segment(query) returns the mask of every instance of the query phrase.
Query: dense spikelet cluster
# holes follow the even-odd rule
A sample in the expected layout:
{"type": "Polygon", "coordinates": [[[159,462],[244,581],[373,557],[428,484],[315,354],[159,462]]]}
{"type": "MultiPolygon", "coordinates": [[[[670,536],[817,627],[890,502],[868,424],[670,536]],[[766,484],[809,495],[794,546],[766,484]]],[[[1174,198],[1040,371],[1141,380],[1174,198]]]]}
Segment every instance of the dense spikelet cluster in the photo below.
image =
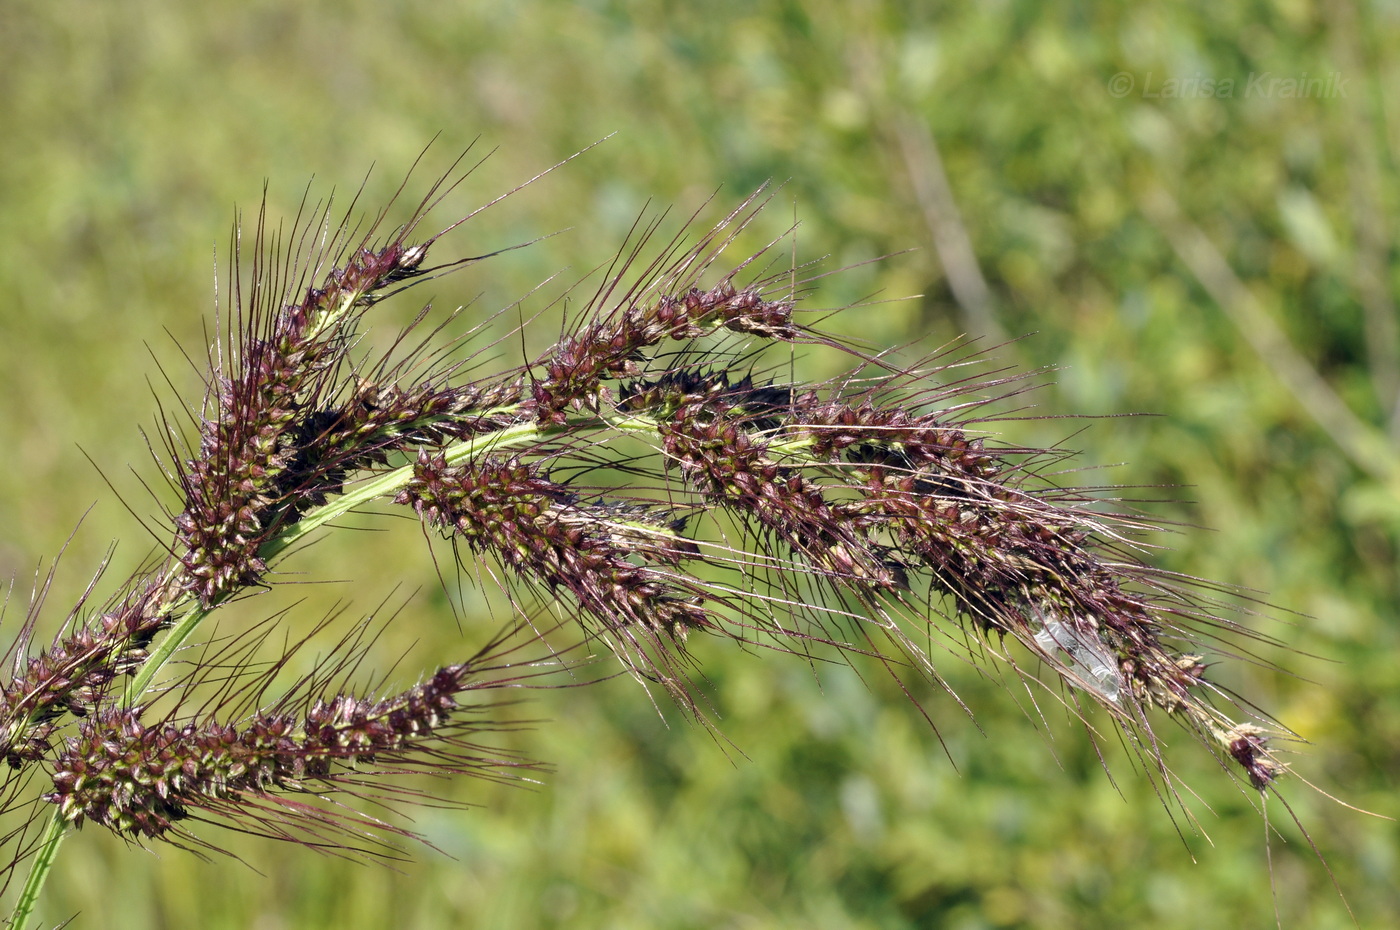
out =
{"type": "Polygon", "coordinates": [[[745,287],[741,292],[727,279],[706,291],[693,286],[679,295],[663,293],[653,301],[627,302],[612,315],[583,324],[579,332],[560,343],[542,365],[544,376],[536,380],[533,391],[536,415],[544,422],[566,423],[565,408],[598,410],[601,382],[639,376],[642,353],[667,339],[692,340],[720,329],[787,341],[798,339],[799,331],[792,319],[793,302],[767,300],[758,286],[745,287]]]}
{"type": "Polygon", "coordinates": [[[325,463],[341,450],[325,442],[334,427],[345,433],[344,417],[319,406],[332,386],[331,376],[343,365],[347,342],[360,316],[386,288],[415,276],[428,248],[393,241],[382,248],[356,248],[349,261],[331,270],[321,286],[308,288],[299,301],[280,308],[247,328],[238,374],[218,385],[214,414],[203,427],[198,456],[188,461],[180,477],[187,505],[175,520],[187,584],[205,606],[258,581],[267,568],[257,551],[279,528],[334,489],[345,465],[325,463]]]}
{"type": "Polygon", "coordinates": [[[29,657],[17,653],[14,678],[0,683],[0,752],[12,769],[43,760],[50,748],[50,736],[65,713],[82,718],[97,706],[116,678],[129,674],[147,659],[147,647],[168,621],[160,585],[148,584],[133,591],[117,605],[99,613],[77,629],[57,637],[50,646],[29,657]]]}
{"type": "Polygon", "coordinates": [[[1172,617],[1178,605],[1139,590],[1152,574],[1143,566],[1104,558],[1116,535],[1112,524],[1095,514],[1056,499],[1056,488],[1024,486],[1034,475],[1018,461],[1042,454],[1035,450],[995,447],[946,414],[912,412],[907,397],[885,406],[873,400],[884,383],[856,398],[824,397],[818,392],[754,385],[749,377],[730,385],[722,375],[697,371],[669,373],[661,379],[627,385],[621,405],[628,413],[653,415],[663,451],[707,505],[736,513],[788,548],[817,578],[856,597],[877,618],[905,597],[916,573],[982,631],[1016,639],[1073,687],[1089,692],[1112,712],[1136,725],[1151,706],[1180,717],[1244,767],[1256,787],[1266,786],[1284,770],[1262,742],[1252,742],[1210,705],[1203,657],[1166,649],[1163,636],[1179,634],[1172,617]]]}
{"type": "Polygon", "coordinates": [[[522,395],[522,384],[517,380],[484,386],[472,384],[459,387],[429,382],[407,388],[393,383],[382,388],[366,380],[357,386],[356,393],[341,407],[324,415],[325,427],[306,448],[304,455],[318,457],[301,464],[305,478],[301,484],[304,507],[324,504],[328,496],[339,493],[348,473],[372,465],[388,465],[390,453],[415,446],[442,446],[452,441],[494,432],[521,420],[517,407],[522,395]]]}
{"type": "Polygon", "coordinates": [[[478,552],[490,552],[516,572],[535,578],[547,588],[568,591],[589,621],[607,630],[630,626],[656,631],[682,641],[691,631],[709,628],[704,592],[658,566],[676,566],[682,559],[700,554],[696,546],[678,534],[684,523],[640,509],[584,503],[572,491],[540,474],[538,468],[517,458],[489,458],[450,468],[443,457],[424,452],[415,465],[413,478],[394,501],[411,506],[428,524],[448,530],[478,552]]]}
{"type": "Polygon", "coordinates": [[[1278,729],[1210,683],[1204,654],[1211,636],[1244,633],[1128,554],[1140,522],[1107,514],[1089,494],[1042,479],[1039,466],[1060,454],[996,443],[982,409],[1016,379],[970,380],[936,357],[909,368],[856,350],[799,322],[797,283],[770,276],[738,283],[758,254],[712,275],[711,268],[753,221],[762,202],[752,197],[687,248],[674,239],[650,264],[638,258],[655,228],[627,246],[572,326],[536,360],[482,376],[481,361],[403,332],[376,361],[357,355],[357,334],[378,302],[471,258],[428,267],[428,251],[444,234],[415,237],[440,184],[400,228],[352,235],[348,221],[321,235],[330,206],[293,230],[285,253],[259,222],[252,271],[211,354],[203,408],[165,449],[178,503],[168,514],[168,557],[130,580],[104,609],[87,610],[85,596],[49,647],[30,654],[38,602],[13,649],[13,672],[0,685],[0,752],[14,771],[50,775],[51,829],[12,858],[38,851],[18,918],[22,923],[66,827],[88,821],[140,839],[190,838],[181,822],[198,818],[333,847],[339,816],[300,801],[392,775],[407,762],[443,774],[485,775],[521,763],[471,742],[492,724],[482,709],[458,701],[463,692],[537,677],[515,669],[484,679],[480,661],[445,665],[419,685],[384,698],[347,691],[337,659],[270,704],[186,708],[181,701],[212,679],[224,695],[270,695],[273,678],[238,685],[251,668],[195,665],[154,710],[143,694],[207,616],[240,594],[277,580],[272,567],[294,544],[347,512],[375,502],[412,509],[428,530],[448,536],[513,591],[511,635],[556,657],[571,648],[542,633],[575,623],[586,643],[603,642],[642,682],[659,682],[688,711],[702,717],[688,670],[687,639],[703,633],[800,653],[877,657],[887,669],[940,681],[934,658],[921,646],[941,623],[1028,679],[1101,705],[1156,772],[1167,773],[1150,712],[1160,709],[1195,733],[1256,790],[1271,790],[1286,770],[1270,743],[1278,729]],[[839,383],[769,382],[755,373],[767,345],[819,344],[847,352],[853,370],[839,383]]]}
{"type": "MultiPolygon", "coordinates": [[[[891,591],[900,585],[899,567],[859,536],[856,529],[799,469],[776,462],[764,437],[766,421],[778,412],[768,389],[755,392],[748,380],[731,389],[723,379],[696,377],[670,379],[667,386],[679,389],[674,393],[661,392],[658,427],[663,449],[708,500],[754,520],[766,531],[808,559],[825,575],[837,581],[891,591]]],[[[630,392],[629,407],[636,410],[655,387],[650,385],[641,391],[630,392]]]]}
{"type": "Polygon", "coordinates": [[[284,795],[323,795],[340,787],[361,783],[385,767],[410,763],[462,772],[503,774],[523,764],[505,753],[487,754],[471,742],[479,728],[490,728],[490,721],[474,722],[481,709],[460,705],[458,695],[482,687],[469,664],[443,667],[424,682],[404,692],[377,700],[344,694],[317,700],[304,714],[261,712],[239,725],[206,719],[143,724],[143,708],[107,707],[82,724],[53,762],[53,791],[46,796],[65,820],[79,826],[89,820],[119,833],[142,838],[163,838],[194,810],[239,819],[240,807],[278,811],[282,830],[322,828],[333,822],[329,813],[303,804],[278,804],[284,795]]]}

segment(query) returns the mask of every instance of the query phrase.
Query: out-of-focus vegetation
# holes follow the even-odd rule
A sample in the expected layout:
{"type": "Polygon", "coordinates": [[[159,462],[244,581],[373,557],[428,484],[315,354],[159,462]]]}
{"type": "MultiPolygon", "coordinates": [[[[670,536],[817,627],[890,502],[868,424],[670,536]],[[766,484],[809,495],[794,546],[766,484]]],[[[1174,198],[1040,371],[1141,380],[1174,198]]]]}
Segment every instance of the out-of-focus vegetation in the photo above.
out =
{"type": "MultiPolygon", "coordinates": [[[[608,142],[474,221],[448,246],[466,254],[569,228],[566,233],[430,286],[438,304],[501,308],[562,267],[576,275],[606,260],[649,199],[688,211],[716,190],[727,204],[769,179],[780,181],[774,223],[799,216],[798,256],[860,266],[822,282],[815,304],[923,294],[856,310],[830,325],[880,346],[912,342],[926,351],[964,333],[980,336],[999,365],[1058,368],[1031,397],[1038,415],[1156,416],[1009,424],[1008,440],[1081,448],[1080,464],[1116,466],[1067,479],[1144,487],[1156,516],[1189,524],[1154,562],[1256,591],[1281,608],[1249,621],[1288,645],[1263,655],[1292,674],[1242,664],[1221,676],[1312,742],[1295,760],[1299,773],[1355,805],[1393,815],[1400,729],[1396,551],[1400,520],[1400,348],[1395,216],[1400,215],[1400,10],[1385,4],[976,4],[954,13],[923,3],[393,3],[16,3],[0,20],[0,393],[0,570],[20,581],[6,624],[16,623],[35,564],[55,555],[78,523],[52,603],[71,602],[112,538],[122,538],[114,572],[129,570],[152,544],[84,457],[85,450],[142,513],[154,509],[126,468],[154,473],[138,427],[152,424],[158,367],[191,399],[199,383],[175,345],[200,356],[213,307],[214,256],[225,263],[231,206],[254,207],[266,178],[274,215],[291,215],[308,177],[350,191],[375,162],[363,203],[376,208],[435,134],[428,174],[473,141],[499,150],[451,201],[461,213],[611,132],[608,142]]],[[[537,791],[462,783],[456,795],[484,805],[470,812],[419,812],[417,825],[446,855],[420,849],[397,871],[357,866],[264,841],[225,841],[253,868],[166,850],[149,856],[90,829],[67,841],[46,895],[46,926],[79,911],[81,927],[1217,927],[1269,926],[1273,909],[1261,818],[1218,765],[1181,733],[1167,750],[1211,844],[1163,808],[1111,735],[1101,741],[1111,778],[1080,728],[1051,714],[1049,736],[1022,693],[949,659],[945,672],[977,721],[940,693],[924,694],[938,737],[892,685],[712,643],[700,647],[724,741],[651,706],[631,681],[538,696],[527,712],[543,720],[521,743],[557,768],[537,791]]],[[[322,604],[346,596],[368,611],[401,582],[422,586],[385,646],[451,655],[460,637],[414,528],[398,546],[373,537],[304,552],[296,568],[358,583],[294,592],[322,604]]],[[[1400,908],[1400,834],[1394,825],[1346,810],[1293,779],[1283,793],[1320,848],[1362,927],[1388,927],[1400,908]]],[[[1285,927],[1351,926],[1330,878],[1279,803],[1271,804],[1274,896],[1285,927]]],[[[547,344],[558,323],[542,322],[531,337],[547,344]]]]}

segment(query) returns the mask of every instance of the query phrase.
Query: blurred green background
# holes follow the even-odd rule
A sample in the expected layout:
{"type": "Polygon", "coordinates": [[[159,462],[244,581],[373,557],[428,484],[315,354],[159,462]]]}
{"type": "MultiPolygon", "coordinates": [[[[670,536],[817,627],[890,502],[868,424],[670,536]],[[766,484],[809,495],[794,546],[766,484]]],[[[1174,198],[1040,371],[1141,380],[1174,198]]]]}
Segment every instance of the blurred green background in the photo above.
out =
{"type": "MultiPolygon", "coordinates": [[[[436,304],[497,310],[563,267],[575,276],[607,259],[647,201],[689,212],[716,190],[727,204],[770,178],[783,183],[769,222],[799,217],[798,256],[836,267],[914,248],[823,281],[813,305],[922,294],[857,310],[832,326],[917,353],[969,333],[1011,368],[1058,367],[1033,396],[1038,415],[1161,416],[1010,424],[1008,442],[1074,446],[1094,482],[1147,487],[1157,516],[1187,524],[1158,564],[1255,590],[1281,609],[1251,621],[1289,646],[1266,654],[1290,674],[1245,666],[1221,674],[1305,737],[1298,772],[1349,803],[1394,816],[1400,741],[1396,545],[1400,522],[1400,349],[1395,219],[1400,201],[1400,8],[1393,4],[1005,2],[958,8],[915,2],[504,3],[117,3],[11,0],[0,20],[0,450],[0,573],[19,582],[5,622],[13,632],[36,565],[57,553],[78,523],[47,616],[56,624],[113,538],[117,578],[153,545],[83,453],[92,458],[139,514],[155,510],[129,469],[159,484],[145,444],[164,376],[193,399],[199,382],[176,346],[201,354],[234,205],[254,208],[267,181],[273,216],[290,216],[307,181],[349,192],[374,163],[365,205],[377,207],[434,135],[424,181],[470,143],[498,150],[438,214],[462,213],[609,133],[610,140],[457,232],[445,247],[463,255],[565,229],[564,234],[427,287],[436,304]]],[[[527,712],[546,721],[517,742],[557,768],[535,791],[462,783],[455,792],[480,810],[420,813],[416,824],[449,856],[421,849],[397,870],[354,865],[270,842],[218,837],[247,862],[136,850],[90,828],[66,842],[42,911],[47,927],[79,911],[77,927],[329,927],[890,928],[1265,927],[1274,921],[1262,822],[1208,755],[1168,726],[1169,753],[1211,842],[1167,814],[1114,738],[1103,740],[1111,779],[1079,727],[1057,719],[1049,739],[1015,691],[950,660],[945,673],[977,715],[974,724],[940,693],[926,696],[943,745],[891,684],[713,644],[699,645],[726,743],[650,704],[630,681],[537,696],[527,712]]],[[[405,544],[364,533],[305,552],[288,568],[356,583],[293,590],[316,605],[343,597],[367,612],[395,589],[421,589],[384,645],[415,656],[401,674],[459,655],[462,641],[415,528],[390,528],[405,544]]],[[[1400,836],[1395,825],[1347,810],[1292,779],[1283,793],[1316,842],[1362,927],[1391,927],[1400,908],[1400,836]]],[[[1351,926],[1326,869],[1276,802],[1272,892],[1285,928],[1351,926]]],[[[544,320],[530,335],[544,345],[558,326],[544,320]]]]}

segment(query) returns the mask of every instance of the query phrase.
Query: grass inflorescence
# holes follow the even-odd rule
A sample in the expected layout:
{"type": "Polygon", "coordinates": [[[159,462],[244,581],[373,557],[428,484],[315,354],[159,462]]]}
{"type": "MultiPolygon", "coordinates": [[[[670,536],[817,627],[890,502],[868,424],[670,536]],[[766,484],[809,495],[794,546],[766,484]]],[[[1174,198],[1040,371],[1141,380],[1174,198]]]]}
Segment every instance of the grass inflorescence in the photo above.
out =
{"type": "Polygon", "coordinates": [[[682,234],[653,250],[657,227],[643,227],[623,248],[555,345],[538,357],[496,370],[421,314],[382,357],[366,357],[360,342],[381,301],[489,255],[433,262],[445,230],[424,234],[428,213],[461,179],[445,176],[401,225],[387,228],[387,210],[364,228],[311,206],[282,234],[259,212],[246,245],[238,228],[229,309],[210,348],[202,404],[164,423],[163,468],[179,501],[160,516],[165,551],[100,607],[85,593],[48,647],[35,644],[43,595],[36,596],[11,650],[11,671],[0,684],[0,749],[10,769],[9,808],[36,804],[15,786],[47,780],[29,824],[12,836],[8,875],[34,861],[15,919],[23,926],[65,832],[89,822],[136,840],[217,849],[197,824],[222,825],[338,851],[362,853],[365,831],[406,832],[357,809],[356,802],[424,799],[393,784],[405,771],[517,778],[533,764],[490,744],[493,690],[543,686],[596,644],[609,650],[632,676],[704,720],[690,645],[697,636],[721,637],[804,656],[873,657],[892,671],[942,685],[930,641],[973,642],[967,654],[1011,669],[1082,716],[1095,703],[1119,726],[1166,798],[1176,789],[1154,729],[1163,717],[1181,722],[1251,789],[1270,793],[1287,770],[1273,742],[1288,733],[1211,682],[1209,656],[1221,637],[1252,635],[1211,605],[1210,586],[1153,569],[1134,555],[1148,523],[1045,476],[1064,454],[1003,443],[990,404],[1025,388],[1022,376],[966,376],[978,353],[957,345],[912,365],[841,341],[806,321],[798,268],[765,265],[767,251],[722,263],[765,202],[754,195],[690,242],[682,234]],[[284,692],[250,661],[191,662],[158,701],[151,687],[208,615],[241,596],[280,582],[278,560],[343,514],[374,502],[422,521],[424,533],[452,539],[460,560],[508,587],[516,616],[486,650],[428,672],[410,688],[388,689],[353,680],[369,652],[351,641],[284,692]],[[835,348],[849,360],[849,375],[823,384],[778,377],[765,367],[764,346],[835,348]],[[210,682],[220,699],[184,703],[210,682]],[[572,622],[580,652],[559,637],[572,622]]]}

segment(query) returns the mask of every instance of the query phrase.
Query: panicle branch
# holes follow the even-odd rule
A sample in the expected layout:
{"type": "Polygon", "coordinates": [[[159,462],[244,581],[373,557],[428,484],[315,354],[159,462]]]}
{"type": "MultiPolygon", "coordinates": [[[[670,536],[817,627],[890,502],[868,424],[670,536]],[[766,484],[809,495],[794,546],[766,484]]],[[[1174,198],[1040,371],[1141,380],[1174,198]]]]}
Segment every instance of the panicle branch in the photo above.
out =
{"type": "Polygon", "coordinates": [[[504,750],[490,750],[477,741],[483,733],[501,728],[489,718],[490,705],[463,703],[463,695],[519,685],[520,679],[477,660],[440,668],[425,681],[405,691],[378,698],[341,693],[328,697],[304,697],[309,706],[302,714],[280,709],[261,711],[242,722],[226,723],[209,716],[186,720],[173,715],[152,724],[143,723],[144,707],[104,707],[82,724],[53,761],[53,791],[45,797],[65,820],[79,826],[89,820],[122,834],[145,839],[166,839],[186,818],[203,815],[236,824],[279,811],[277,837],[311,835],[330,826],[343,831],[348,823],[384,828],[380,821],[284,799],[308,795],[323,799],[338,792],[363,793],[360,789],[406,773],[406,769],[501,778],[534,766],[504,750]]]}
{"type": "Polygon", "coordinates": [[[599,393],[602,381],[639,376],[642,353],[669,338],[685,342],[721,330],[795,342],[801,331],[792,323],[792,301],[767,301],[757,285],[738,290],[728,278],[706,291],[693,286],[678,296],[664,293],[651,303],[630,303],[614,314],[584,324],[578,333],[558,344],[542,366],[545,375],[534,383],[534,411],[542,422],[566,425],[565,409],[598,411],[600,402],[599,393]]]}

